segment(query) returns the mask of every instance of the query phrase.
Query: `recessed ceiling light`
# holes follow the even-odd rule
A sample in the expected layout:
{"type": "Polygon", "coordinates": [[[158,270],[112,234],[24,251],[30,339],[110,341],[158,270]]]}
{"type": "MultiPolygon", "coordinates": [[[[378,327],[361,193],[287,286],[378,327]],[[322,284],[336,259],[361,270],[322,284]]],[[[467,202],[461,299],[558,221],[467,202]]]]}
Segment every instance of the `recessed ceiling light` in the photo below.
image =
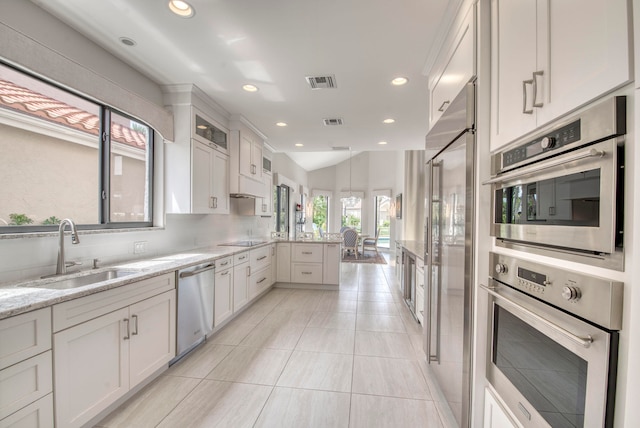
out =
{"type": "Polygon", "coordinates": [[[185,18],[189,18],[193,16],[195,12],[192,6],[186,2],[181,0],[170,0],[168,4],[170,10],[175,14],[181,17],[185,18]]]}
{"type": "Polygon", "coordinates": [[[197,125],[197,128],[200,129],[207,129],[207,126],[205,125],[197,125]]]}
{"type": "Polygon", "coordinates": [[[382,141],[378,142],[378,145],[385,145],[389,144],[385,141],[382,141]]]}
{"type": "Polygon", "coordinates": [[[392,118],[388,118],[383,120],[383,123],[388,124],[394,123],[395,121],[396,120],[392,118]]]}
{"type": "Polygon", "coordinates": [[[278,122],[277,121],[276,126],[280,127],[284,127],[288,126],[288,124],[284,122],[278,122]]]}
{"type": "Polygon", "coordinates": [[[121,43],[129,47],[132,47],[136,45],[136,43],[133,39],[126,37],[120,37],[119,39],[121,43]]]}
{"type": "Polygon", "coordinates": [[[399,86],[406,84],[408,81],[408,79],[404,77],[396,77],[391,81],[392,85],[399,86]]]}
{"type": "Polygon", "coordinates": [[[296,143],[295,146],[298,147],[302,147],[305,145],[301,143],[296,143]]]}
{"type": "Polygon", "coordinates": [[[248,92],[256,92],[258,91],[258,87],[254,85],[250,84],[246,84],[242,86],[242,89],[248,92]]]}

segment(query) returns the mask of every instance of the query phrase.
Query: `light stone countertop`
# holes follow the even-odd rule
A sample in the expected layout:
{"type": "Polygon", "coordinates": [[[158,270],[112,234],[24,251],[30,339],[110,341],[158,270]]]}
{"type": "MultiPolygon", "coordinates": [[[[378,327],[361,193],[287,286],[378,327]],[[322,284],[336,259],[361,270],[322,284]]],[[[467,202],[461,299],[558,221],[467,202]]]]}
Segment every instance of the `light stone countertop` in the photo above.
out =
{"type": "Polygon", "coordinates": [[[315,240],[269,240],[250,247],[225,245],[219,245],[182,252],[148,259],[136,260],[103,267],[96,269],[85,270],[60,277],[9,282],[0,284],[0,320],[23,313],[119,287],[149,278],[225,257],[279,242],[302,243],[338,243],[342,241],[315,240]],[[114,268],[137,272],[129,275],[70,289],[62,289],[46,288],[46,286],[61,280],[102,272],[114,268]]]}
{"type": "Polygon", "coordinates": [[[423,241],[409,240],[397,240],[396,242],[402,246],[405,250],[411,253],[421,260],[424,259],[425,252],[424,243],[423,241]]]}

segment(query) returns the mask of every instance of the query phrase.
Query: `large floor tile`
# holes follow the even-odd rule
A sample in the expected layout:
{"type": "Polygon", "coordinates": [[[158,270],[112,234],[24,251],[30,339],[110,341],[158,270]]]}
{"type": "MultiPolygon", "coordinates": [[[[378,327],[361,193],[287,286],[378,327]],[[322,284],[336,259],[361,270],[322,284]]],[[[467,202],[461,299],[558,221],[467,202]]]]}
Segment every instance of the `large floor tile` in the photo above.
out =
{"type": "Polygon", "coordinates": [[[365,301],[358,301],[358,314],[373,314],[388,315],[399,316],[400,314],[394,302],[365,301]]]}
{"type": "Polygon", "coordinates": [[[165,372],[166,375],[173,376],[191,377],[201,379],[205,378],[234,348],[233,346],[215,344],[207,342],[189,353],[165,372]]]}
{"type": "Polygon", "coordinates": [[[267,386],[215,381],[209,380],[203,380],[177,407],[158,427],[163,428],[196,428],[227,427],[231,428],[252,427],[259,415],[273,388],[267,386]]]}
{"type": "Polygon", "coordinates": [[[309,311],[314,311],[318,303],[324,292],[320,290],[293,290],[295,291],[288,295],[274,308],[274,311],[294,311],[302,309],[309,311]]]}
{"type": "Polygon", "coordinates": [[[355,354],[359,355],[409,359],[414,359],[416,355],[415,351],[407,334],[403,333],[372,332],[368,331],[357,331],[355,342],[355,354]]]}
{"type": "Polygon", "coordinates": [[[319,428],[348,427],[349,423],[350,394],[344,393],[284,388],[276,387],[270,397],[255,426],[257,428],[261,427],[296,428],[319,428]]]}
{"type": "Polygon", "coordinates": [[[201,379],[167,376],[161,376],[113,412],[106,418],[95,426],[100,427],[120,427],[124,428],[135,427],[154,427],[159,423],[200,383],[201,379]]]}
{"type": "Polygon", "coordinates": [[[409,360],[362,356],[355,356],[354,361],[352,393],[357,393],[405,398],[424,399],[432,399],[418,363],[414,360],[409,360]]]}
{"type": "Polygon", "coordinates": [[[208,338],[207,341],[212,343],[230,345],[237,345],[255,328],[255,324],[251,323],[243,323],[238,320],[232,320],[234,321],[223,327],[220,331],[215,333],[212,337],[208,338]]]}
{"type": "Polygon", "coordinates": [[[326,312],[313,312],[313,313],[306,327],[329,328],[342,329],[355,330],[356,314],[354,313],[326,312]]]}
{"type": "Polygon", "coordinates": [[[388,292],[377,292],[359,291],[357,297],[358,301],[366,301],[389,302],[393,302],[394,300],[392,293],[388,292]]]}
{"type": "Polygon", "coordinates": [[[316,307],[316,311],[327,312],[338,312],[357,313],[357,300],[345,300],[338,298],[329,298],[323,297],[318,303],[316,307]]]}
{"type": "Polygon", "coordinates": [[[442,425],[433,402],[429,401],[367,395],[353,394],[351,399],[350,422],[350,428],[386,428],[407,427],[440,428],[442,425]]]}
{"type": "Polygon", "coordinates": [[[263,326],[271,326],[276,327],[287,324],[306,326],[313,313],[303,308],[298,308],[298,310],[286,311],[271,311],[259,324],[263,326]]]}
{"type": "Polygon", "coordinates": [[[290,350],[294,349],[305,327],[297,325],[287,324],[279,327],[263,326],[256,326],[254,330],[246,336],[244,340],[239,344],[242,346],[257,348],[285,349],[290,350]]]}
{"type": "Polygon", "coordinates": [[[356,322],[356,330],[367,331],[392,332],[405,333],[406,331],[402,318],[398,316],[393,316],[370,314],[358,314],[356,322]]]}
{"type": "Polygon", "coordinates": [[[350,355],[294,351],[277,383],[277,386],[310,389],[343,392],[350,392],[352,375],[353,357],[350,355]]]}
{"type": "Polygon", "coordinates": [[[296,350],[304,351],[317,352],[339,353],[346,354],[353,354],[353,350],[355,337],[355,331],[351,330],[316,328],[306,328],[303,333],[296,347],[296,350]]]}
{"type": "Polygon", "coordinates": [[[207,377],[207,379],[269,385],[274,385],[278,379],[289,358],[291,351],[274,349],[250,348],[239,346],[230,353],[207,377]]]}

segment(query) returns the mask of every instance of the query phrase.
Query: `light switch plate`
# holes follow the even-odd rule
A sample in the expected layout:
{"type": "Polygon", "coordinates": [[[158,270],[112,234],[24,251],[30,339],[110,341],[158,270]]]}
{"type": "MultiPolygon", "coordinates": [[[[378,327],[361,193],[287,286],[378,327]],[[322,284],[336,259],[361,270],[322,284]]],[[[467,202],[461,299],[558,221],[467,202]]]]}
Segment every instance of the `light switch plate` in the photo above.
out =
{"type": "Polygon", "coordinates": [[[134,242],[134,251],[133,249],[134,254],[136,254],[145,253],[147,250],[147,241],[136,241],[138,242],[134,242]]]}

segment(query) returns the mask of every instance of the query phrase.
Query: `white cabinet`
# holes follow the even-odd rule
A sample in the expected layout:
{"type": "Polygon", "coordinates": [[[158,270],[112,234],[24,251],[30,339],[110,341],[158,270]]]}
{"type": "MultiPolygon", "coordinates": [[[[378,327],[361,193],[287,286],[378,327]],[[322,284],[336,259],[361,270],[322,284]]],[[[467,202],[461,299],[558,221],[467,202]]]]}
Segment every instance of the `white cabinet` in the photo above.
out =
{"type": "Polygon", "coordinates": [[[247,124],[246,120],[242,119],[232,123],[232,130],[230,133],[230,193],[233,195],[243,195],[261,198],[265,195],[262,164],[263,164],[262,150],[264,138],[256,132],[255,128],[250,128],[247,124]]]}
{"type": "Polygon", "coordinates": [[[340,283],[340,274],[341,252],[340,244],[335,243],[333,244],[324,244],[323,265],[323,284],[329,284],[336,285],[340,283]]]}
{"type": "Polygon", "coordinates": [[[429,75],[429,126],[432,128],[458,94],[475,73],[475,53],[474,9],[470,8],[460,27],[446,42],[429,75]]]}
{"type": "Polygon", "coordinates": [[[222,271],[216,271],[215,275],[214,292],[214,327],[218,326],[232,315],[233,311],[233,301],[234,287],[233,276],[234,270],[232,266],[222,271]]]}
{"type": "Polygon", "coordinates": [[[201,143],[197,141],[193,141],[192,146],[193,151],[192,160],[192,213],[204,213],[225,214],[229,214],[229,158],[228,156],[213,149],[209,146],[201,143]]]}
{"type": "Polygon", "coordinates": [[[281,282],[286,283],[291,282],[291,243],[276,243],[277,251],[277,263],[276,278],[276,282],[281,282]]]}
{"type": "Polygon", "coordinates": [[[233,311],[236,312],[247,304],[249,300],[248,291],[248,287],[250,274],[249,253],[250,252],[246,251],[234,256],[233,281],[233,311]]]}
{"type": "Polygon", "coordinates": [[[164,160],[166,209],[168,213],[229,214],[229,130],[221,123],[227,120],[215,111],[214,103],[194,85],[173,85],[164,87],[165,93],[165,105],[173,111],[175,126],[175,141],[164,145],[165,153],[164,160]]]}
{"type": "Polygon", "coordinates": [[[12,317],[0,321],[0,427],[17,427],[22,426],[53,427],[53,416],[52,391],[53,387],[52,368],[51,333],[52,333],[50,307],[12,317]]]}
{"type": "Polygon", "coordinates": [[[270,261],[271,259],[271,274],[270,285],[271,285],[275,284],[276,280],[277,258],[277,254],[276,245],[277,244],[273,243],[270,246],[271,256],[270,261]]]}
{"type": "Polygon", "coordinates": [[[322,263],[323,259],[323,244],[303,244],[293,243],[292,246],[292,262],[313,263],[322,263]]]}
{"type": "Polygon", "coordinates": [[[175,356],[175,333],[176,315],[175,274],[166,274],[114,289],[66,302],[54,306],[54,328],[57,332],[53,335],[56,427],[79,427],[86,423],[135,386],[164,366],[175,356]]]}
{"type": "Polygon", "coordinates": [[[519,428],[520,426],[514,423],[488,388],[485,388],[484,417],[483,428],[519,428]]]}
{"type": "Polygon", "coordinates": [[[571,111],[626,83],[631,80],[628,2],[623,1],[605,2],[598,0],[571,1],[557,0],[525,0],[516,2],[507,0],[492,0],[492,39],[491,150],[495,150],[542,125],[571,111]]]}
{"type": "Polygon", "coordinates": [[[251,270],[251,274],[249,280],[249,299],[253,300],[255,298],[261,294],[270,287],[271,267],[269,264],[269,266],[258,271],[251,270]]]}

